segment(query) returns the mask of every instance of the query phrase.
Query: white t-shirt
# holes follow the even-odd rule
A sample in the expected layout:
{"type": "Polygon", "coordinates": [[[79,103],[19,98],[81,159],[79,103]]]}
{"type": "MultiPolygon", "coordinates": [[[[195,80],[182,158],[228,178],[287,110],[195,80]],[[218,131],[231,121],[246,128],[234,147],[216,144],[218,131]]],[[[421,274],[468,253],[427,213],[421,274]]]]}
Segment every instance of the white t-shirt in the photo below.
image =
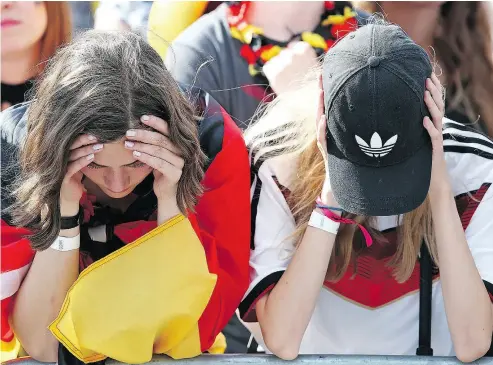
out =
{"type": "MultiPolygon", "coordinates": [[[[392,278],[392,271],[386,265],[396,248],[396,236],[397,216],[386,217],[377,217],[376,226],[389,240],[388,244],[374,244],[358,259],[356,275],[351,266],[345,276],[337,283],[326,282],[321,289],[313,314],[303,338],[300,349],[301,354],[415,355],[418,344],[419,312],[419,261],[407,282],[400,284],[392,278]]],[[[479,272],[493,301],[493,186],[493,141],[461,124],[444,119],[444,149],[453,189],[469,247],[479,272]]],[[[252,219],[255,224],[251,253],[251,284],[240,306],[241,318],[248,322],[256,322],[255,303],[275,286],[287,267],[294,252],[294,242],[289,238],[295,229],[294,219],[285,199],[285,194],[289,194],[289,177],[296,163],[293,158],[278,157],[262,162],[252,184],[252,219]]],[[[451,356],[455,355],[446,317],[438,270],[434,276],[432,298],[431,345],[436,356],[451,356]]],[[[257,342],[266,349],[262,338],[256,338],[257,342]]]]}

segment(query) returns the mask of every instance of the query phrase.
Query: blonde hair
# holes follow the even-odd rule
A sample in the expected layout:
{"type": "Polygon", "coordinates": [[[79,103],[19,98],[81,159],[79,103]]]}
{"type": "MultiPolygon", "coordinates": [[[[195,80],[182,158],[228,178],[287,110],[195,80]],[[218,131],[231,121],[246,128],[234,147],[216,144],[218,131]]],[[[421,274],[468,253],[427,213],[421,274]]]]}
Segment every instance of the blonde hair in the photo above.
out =
{"type": "MultiPolygon", "coordinates": [[[[441,5],[439,16],[432,46],[441,67],[445,79],[449,102],[448,109],[457,111],[467,116],[471,123],[479,121],[480,125],[489,136],[493,136],[493,106],[491,99],[493,92],[493,50],[491,10],[487,8],[490,4],[480,1],[449,1],[441,5]]],[[[354,6],[370,13],[385,13],[385,2],[367,1],[353,1],[354,6]]]]}
{"type": "MultiPolygon", "coordinates": [[[[320,193],[326,175],[323,158],[316,144],[316,103],[319,95],[318,80],[321,69],[316,69],[307,76],[304,86],[294,91],[282,94],[260,111],[258,121],[250,126],[245,133],[246,142],[254,159],[253,164],[263,160],[283,155],[291,155],[296,158],[297,164],[295,171],[290,178],[290,193],[287,199],[297,226],[294,236],[298,243],[302,239],[316,200],[320,193]]],[[[433,230],[431,213],[428,198],[422,205],[413,211],[404,215],[398,231],[399,241],[396,252],[388,264],[393,268],[394,278],[400,282],[406,281],[413,272],[421,245],[424,240],[434,262],[438,262],[437,250],[433,230]]],[[[364,248],[357,243],[363,240],[354,240],[354,236],[361,234],[355,225],[342,225],[337,236],[326,279],[332,281],[337,281],[347,272],[350,263],[355,261],[364,248]]],[[[372,217],[349,215],[347,216],[364,225],[376,240],[385,240],[381,234],[370,227],[372,217]]]]}

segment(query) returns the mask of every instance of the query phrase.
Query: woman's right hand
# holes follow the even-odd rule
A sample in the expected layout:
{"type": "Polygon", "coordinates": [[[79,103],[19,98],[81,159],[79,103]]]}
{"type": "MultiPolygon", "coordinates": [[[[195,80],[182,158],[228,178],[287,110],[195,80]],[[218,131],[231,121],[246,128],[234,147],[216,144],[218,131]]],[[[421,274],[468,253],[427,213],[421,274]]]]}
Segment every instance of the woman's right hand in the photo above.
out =
{"type": "Polygon", "coordinates": [[[317,127],[317,145],[323,157],[325,165],[326,176],[325,177],[324,183],[320,197],[321,201],[326,205],[333,207],[340,207],[333,196],[328,171],[328,155],[326,133],[327,123],[325,115],[324,104],[324,93],[323,89],[322,76],[320,76],[319,81],[319,93],[317,107],[317,115],[316,119],[317,127]]]}
{"type": "Polygon", "coordinates": [[[70,152],[69,161],[66,174],[62,183],[60,194],[60,211],[62,217],[75,216],[79,211],[79,203],[84,191],[82,180],[83,175],[80,170],[90,164],[94,158],[94,154],[102,150],[103,148],[103,144],[98,144],[96,138],[90,135],[80,135],[75,141],[70,148],[70,152]]]}

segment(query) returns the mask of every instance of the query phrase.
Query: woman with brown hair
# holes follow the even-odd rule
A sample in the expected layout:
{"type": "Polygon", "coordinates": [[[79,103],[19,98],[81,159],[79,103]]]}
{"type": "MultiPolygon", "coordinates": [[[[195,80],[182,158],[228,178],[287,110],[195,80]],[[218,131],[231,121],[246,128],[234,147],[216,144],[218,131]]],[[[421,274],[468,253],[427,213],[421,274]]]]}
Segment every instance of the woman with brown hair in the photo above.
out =
{"type": "Polygon", "coordinates": [[[1,109],[3,110],[12,105],[23,102],[26,94],[32,87],[32,81],[42,70],[46,61],[53,56],[57,48],[71,40],[71,29],[70,10],[67,2],[55,1],[40,2],[36,1],[17,2],[11,1],[2,1],[1,6],[1,96],[1,109]]]}
{"type": "Polygon", "coordinates": [[[172,78],[158,54],[140,36],[130,33],[89,31],[60,51],[51,59],[36,85],[33,102],[12,107],[2,113],[2,266],[2,350],[22,348],[36,360],[61,363],[102,361],[107,357],[130,363],[148,363],[154,353],[163,353],[176,358],[191,357],[211,349],[217,336],[235,311],[248,284],[249,230],[249,177],[248,154],[240,131],[219,105],[201,90],[181,88],[172,78]]]}
{"type": "Polygon", "coordinates": [[[403,2],[391,1],[375,2],[359,1],[354,3],[357,7],[370,13],[379,13],[384,15],[385,19],[402,27],[413,40],[425,49],[436,64],[438,77],[447,90],[446,99],[446,116],[451,119],[469,125],[493,137],[493,105],[491,101],[493,97],[493,30],[491,4],[486,1],[441,1],[403,2]]]}
{"type": "Polygon", "coordinates": [[[351,33],[329,50],[324,59],[321,83],[314,80],[299,90],[280,96],[269,105],[265,114],[246,133],[254,174],[252,193],[253,246],[251,253],[251,284],[240,306],[243,321],[259,323],[263,338],[259,342],[271,352],[284,359],[293,359],[299,354],[423,355],[454,356],[467,362],[483,356],[490,346],[493,329],[493,188],[493,141],[459,123],[443,118],[442,89],[425,52],[396,25],[370,24],[351,33]]]}

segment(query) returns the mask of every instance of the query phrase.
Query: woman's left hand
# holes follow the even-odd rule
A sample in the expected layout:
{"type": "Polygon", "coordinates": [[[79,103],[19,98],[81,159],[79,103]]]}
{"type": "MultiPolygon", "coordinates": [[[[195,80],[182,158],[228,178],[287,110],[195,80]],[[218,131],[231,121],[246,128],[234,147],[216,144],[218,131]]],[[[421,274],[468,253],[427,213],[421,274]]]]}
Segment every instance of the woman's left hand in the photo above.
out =
{"type": "Polygon", "coordinates": [[[153,116],[142,116],[141,121],[146,125],[154,129],[154,131],[140,129],[128,130],[126,136],[125,147],[133,151],[133,156],[138,160],[146,164],[154,169],[154,191],[160,203],[166,202],[176,204],[177,184],[181,177],[184,164],[184,160],[180,156],[179,151],[174,145],[169,138],[169,132],[167,122],[160,118],[153,116]]]}
{"type": "Polygon", "coordinates": [[[430,196],[434,195],[445,188],[449,187],[448,175],[443,146],[442,123],[445,107],[442,91],[442,86],[434,73],[426,81],[426,89],[424,99],[432,118],[424,117],[423,124],[429,134],[431,139],[433,152],[432,163],[432,170],[430,186],[430,196]]]}

